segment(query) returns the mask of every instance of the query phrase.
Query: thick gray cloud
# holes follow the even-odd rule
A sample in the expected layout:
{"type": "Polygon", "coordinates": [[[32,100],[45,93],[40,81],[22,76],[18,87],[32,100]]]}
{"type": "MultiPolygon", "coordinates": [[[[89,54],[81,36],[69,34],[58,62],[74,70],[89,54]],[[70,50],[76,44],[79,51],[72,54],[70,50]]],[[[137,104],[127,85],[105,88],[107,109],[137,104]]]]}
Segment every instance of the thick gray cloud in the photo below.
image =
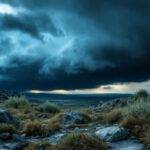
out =
{"type": "Polygon", "coordinates": [[[72,0],[74,1],[66,0],[27,0],[23,1],[17,0],[13,1],[0,1],[11,6],[12,7],[17,10],[24,9],[20,13],[14,14],[0,14],[0,70],[1,74],[0,83],[1,81],[0,88],[30,89],[42,89],[46,90],[51,89],[66,89],[89,88],[95,87],[101,84],[107,84],[119,82],[128,82],[133,81],[138,82],[148,80],[150,77],[150,65],[149,67],[150,47],[149,41],[150,33],[149,26],[150,22],[149,17],[149,12],[150,2],[147,0],[139,1],[141,0],[126,1],[112,0],[108,1],[102,0],[72,0]],[[9,80],[3,80],[5,76],[9,80]]]}

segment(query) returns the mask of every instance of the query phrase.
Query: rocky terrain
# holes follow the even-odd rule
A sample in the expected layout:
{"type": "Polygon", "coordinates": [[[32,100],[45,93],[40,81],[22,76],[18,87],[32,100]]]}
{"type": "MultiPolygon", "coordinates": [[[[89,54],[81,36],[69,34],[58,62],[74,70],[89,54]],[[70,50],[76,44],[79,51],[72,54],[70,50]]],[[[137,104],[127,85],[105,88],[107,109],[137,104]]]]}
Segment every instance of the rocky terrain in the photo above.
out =
{"type": "Polygon", "coordinates": [[[15,91],[4,90],[0,90],[0,101],[2,101],[6,100],[10,97],[17,97],[15,96],[19,97],[20,95],[20,93],[15,91]]]}
{"type": "MultiPolygon", "coordinates": [[[[67,136],[72,134],[73,136],[69,138],[68,142],[72,142],[72,140],[76,140],[77,135],[84,137],[82,142],[79,138],[79,150],[85,147],[85,150],[96,150],[101,149],[94,146],[94,142],[98,144],[102,149],[115,150],[149,150],[149,144],[145,145],[147,138],[143,143],[142,139],[137,133],[145,132],[145,127],[148,132],[149,120],[145,123],[144,121],[138,120],[134,122],[133,116],[129,126],[128,120],[123,116],[129,106],[134,104],[131,99],[118,100],[110,101],[105,103],[101,103],[96,107],[90,107],[85,110],[58,110],[55,105],[45,104],[42,105],[29,103],[24,97],[20,98],[15,98],[6,100],[8,101],[1,103],[0,108],[0,150],[24,150],[28,149],[47,150],[67,150],[67,148],[62,148],[64,144],[62,144],[67,136]],[[101,143],[97,142],[101,139],[101,143]],[[91,138],[91,140],[88,141],[88,138],[91,138]],[[130,128],[133,126],[135,128],[130,128]],[[133,130],[136,129],[136,132],[133,130]],[[144,125],[144,129],[142,128],[144,125]]],[[[72,150],[76,150],[77,148],[73,146],[72,150]]]]}

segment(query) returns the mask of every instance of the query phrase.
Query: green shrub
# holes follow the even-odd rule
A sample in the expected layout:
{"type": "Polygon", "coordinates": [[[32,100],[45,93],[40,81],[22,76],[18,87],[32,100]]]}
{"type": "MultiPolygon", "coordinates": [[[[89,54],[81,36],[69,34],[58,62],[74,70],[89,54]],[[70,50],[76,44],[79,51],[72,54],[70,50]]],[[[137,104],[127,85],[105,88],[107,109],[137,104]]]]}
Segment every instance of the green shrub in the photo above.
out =
{"type": "Polygon", "coordinates": [[[134,96],[134,100],[138,100],[141,99],[139,100],[144,99],[148,98],[149,94],[146,90],[142,89],[138,91],[134,96]]]}
{"type": "Polygon", "coordinates": [[[48,113],[56,113],[60,112],[60,110],[57,105],[47,101],[47,102],[44,103],[41,107],[42,111],[48,113]]]}
{"type": "Polygon", "coordinates": [[[146,119],[150,118],[150,98],[148,97],[149,98],[142,100],[141,98],[140,100],[135,102],[126,108],[125,109],[125,114],[127,117],[131,117],[144,118],[148,118],[146,119]]]}
{"type": "Polygon", "coordinates": [[[22,96],[20,97],[9,97],[9,99],[5,102],[5,106],[11,108],[17,108],[15,109],[20,108],[29,108],[30,105],[27,99],[25,98],[27,97],[22,96]]]}
{"type": "Polygon", "coordinates": [[[79,133],[71,133],[69,134],[65,137],[64,138],[56,147],[56,150],[99,150],[97,149],[101,150],[105,150],[107,149],[105,143],[97,137],[94,137],[87,134],[79,133]]]}

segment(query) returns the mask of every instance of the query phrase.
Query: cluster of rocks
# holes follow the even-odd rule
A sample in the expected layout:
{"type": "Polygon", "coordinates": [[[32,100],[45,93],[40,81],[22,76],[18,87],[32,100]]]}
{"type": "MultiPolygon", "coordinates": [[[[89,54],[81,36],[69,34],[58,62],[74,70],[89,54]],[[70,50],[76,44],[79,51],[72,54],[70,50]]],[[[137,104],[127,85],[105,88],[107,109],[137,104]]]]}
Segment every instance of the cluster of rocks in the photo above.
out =
{"type": "Polygon", "coordinates": [[[0,123],[4,123],[13,124],[17,126],[19,125],[19,123],[18,119],[17,119],[10,114],[7,110],[0,108],[0,123]]]}
{"type": "Polygon", "coordinates": [[[0,101],[2,101],[8,99],[10,97],[15,97],[13,96],[18,97],[20,96],[20,93],[15,91],[1,90],[0,91],[0,101]]]}
{"type": "MultiPolygon", "coordinates": [[[[84,128],[79,128],[77,127],[73,129],[64,128],[61,130],[56,132],[56,133],[49,135],[49,137],[27,137],[23,135],[14,134],[6,133],[0,133],[0,149],[7,150],[12,150],[21,149],[31,142],[34,143],[38,142],[42,140],[48,140],[50,144],[56,144],[67,134],[73,132],[85,133],[93,135],[93,136],[96,135],[103,140],[108,143],[108,149],[113,150],[132,150],[130,149],[137,150],[141,150],[143,149],[143,145],[138,141],[131,137],[128,131],[122,127],[118,125],[107,126],[98,124],[90,123],[88,127],[84,128]]],[[[67,112],[63,117],[63,121],[65,126],[72,124],[82,124],[84,121],[84,115],[79,112],[75,112],[71,111],[73,112],[67,112]]],[[[14,117],[7,111],[3,109],[0,108],[0,122],[3,123],[9,123],[17,125],[19,124],[19,121],[14,117]]]]}
{"type": "Polygon", "coordinates": [[[131,102],[130,98],[126,98],[128,99],[116,99],[109,101],[103,102],[101,101],[98,105],[98,106],[90,108],[92,109],[92,110],[97,112],[101,111],[105,111],[110,110],[115,108],[119,108],[127,106],[130,102],[131,104],[131,102]]]}

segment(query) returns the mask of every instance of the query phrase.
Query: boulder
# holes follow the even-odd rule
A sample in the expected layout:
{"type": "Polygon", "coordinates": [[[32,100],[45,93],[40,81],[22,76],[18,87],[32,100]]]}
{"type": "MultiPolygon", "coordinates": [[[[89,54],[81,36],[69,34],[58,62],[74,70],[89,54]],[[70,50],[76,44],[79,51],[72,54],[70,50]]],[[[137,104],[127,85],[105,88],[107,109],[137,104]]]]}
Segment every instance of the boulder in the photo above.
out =
{"type": "Polygon", "coordinates": [[[57,132],[59,133],[56,133],[49,137],[49,142],[54,145],[60,142],[60,140],[64,137],[66,133],[61,132],[57,132]]]}
{"type": "Polygon", "coordinates": [[[144,149],[144,145],[142,144],[138,141],[129,139],[130,140],[121,141],[113,143],[111,143],[111,147],[110,150],[143,150],[144,149]]]}
{"type": "Polygon", "coordinates": [[[17,125],[19,124],[19,121],[8,112],[7,110],[0,108],[0,123],[7,123],[17,125]]]}
{"type": "Polygon", "coordinates": [[[6,143],[0,144],[0,150],[21,150],[29,143],[24,142],[26,143],[20,142],[9,142],[11,143],[6,143]]]}
{"type": "Polygon", "coordinates": [[[78,112],[70,112],[64,115],[64,123],[65,125],[76,124],[80,124],[84,123],[84,117],[82,113],[78,112]]]}
{"type": "Polygon", "coordinates": [[[121,127],[117,125],[113,125],[113,126],[102,128],[96,131],[95,134],[98,136],[102,139],[109,142],[114,142],[124,140],[128,138],[129,136],[129,135],[128,131],[121,127]]]}

